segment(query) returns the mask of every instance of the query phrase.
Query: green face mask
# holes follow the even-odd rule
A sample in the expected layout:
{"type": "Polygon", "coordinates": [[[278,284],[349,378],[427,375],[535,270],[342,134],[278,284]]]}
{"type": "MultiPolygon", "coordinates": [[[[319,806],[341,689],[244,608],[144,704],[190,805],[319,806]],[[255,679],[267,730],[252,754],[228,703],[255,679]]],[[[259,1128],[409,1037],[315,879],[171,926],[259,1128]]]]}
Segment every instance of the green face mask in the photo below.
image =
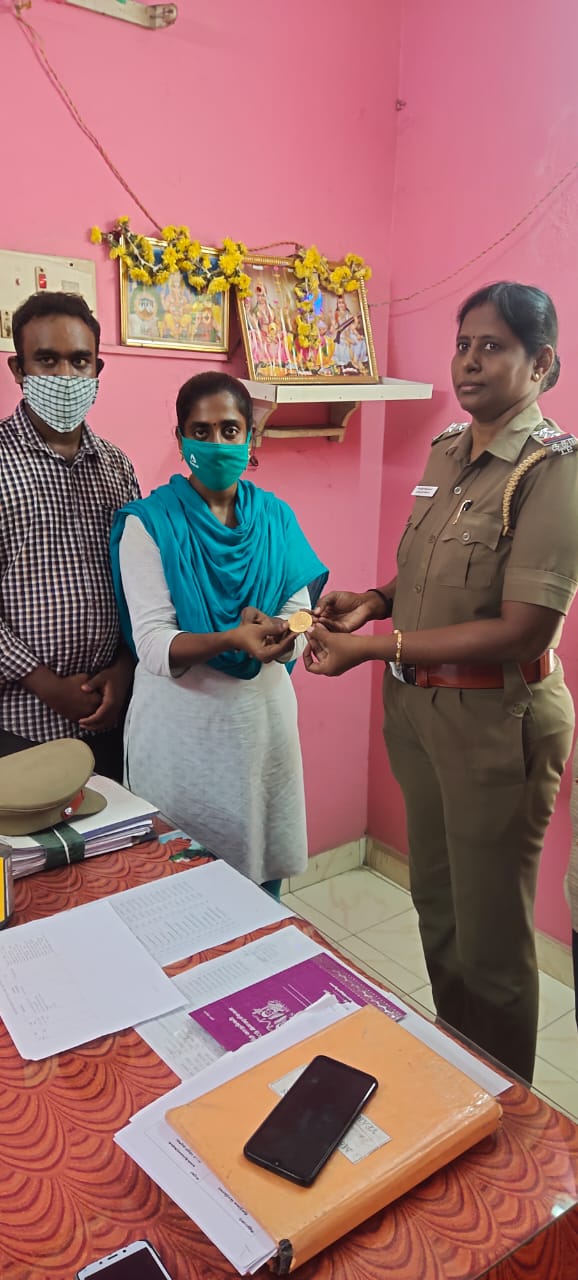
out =
{"type": "Polygon", "coordinates": [[[225,490],[235,484],[249,463],[250,432],[246,441],[241,444],[221,444],[181,437],[182,454],[193,475],[197,477],[207,489],[217,492],[225,490]]]}

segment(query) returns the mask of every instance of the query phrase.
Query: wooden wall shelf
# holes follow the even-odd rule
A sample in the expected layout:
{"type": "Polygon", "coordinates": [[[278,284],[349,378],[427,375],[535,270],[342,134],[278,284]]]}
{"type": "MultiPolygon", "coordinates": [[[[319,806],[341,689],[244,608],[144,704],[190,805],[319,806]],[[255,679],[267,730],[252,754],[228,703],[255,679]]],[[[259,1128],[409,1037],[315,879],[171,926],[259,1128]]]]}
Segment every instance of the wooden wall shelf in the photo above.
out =
{"type": "Polygon", "coordinates": [[[433,384],[384,377],[378,383],[366,384],[301,383],[297,384],[271,383],[242,379],[253,400],[256,444],[260,445],[264,437],[281,439],[322,437],[342,442],[351,415],[364,403],[407,400],[431,399],[433,384]],[[326,424],[277,426],[269,422],[278,407],[311,404],[329,406],[329,420],[326,424]]]}

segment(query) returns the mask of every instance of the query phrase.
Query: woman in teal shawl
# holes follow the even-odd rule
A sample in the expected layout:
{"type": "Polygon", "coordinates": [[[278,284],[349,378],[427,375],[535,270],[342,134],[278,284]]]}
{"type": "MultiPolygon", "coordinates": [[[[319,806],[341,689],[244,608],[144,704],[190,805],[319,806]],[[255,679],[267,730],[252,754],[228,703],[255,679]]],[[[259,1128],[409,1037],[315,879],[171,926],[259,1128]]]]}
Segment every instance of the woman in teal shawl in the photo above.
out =
{"type": "Polygon", "coordinates": [[[243,384],[226,374],[207,372],[185,382],[177,397],[177,440],[190,476],[175,475],[146,499],[131,503],[116,514],[111,535],[112,567],[123,632],[137,659],[133,695],[125,726],[126,780],[131,789],[149,798],[177,825],[258,883],[272,883],[305,870],[307,856],[304,793],[295,696],[288,673],[301,647],[286,625],[291,612],[313,608],[328,576],[286,503],[239,477],[249,462],[253,404],[243,384]]]}

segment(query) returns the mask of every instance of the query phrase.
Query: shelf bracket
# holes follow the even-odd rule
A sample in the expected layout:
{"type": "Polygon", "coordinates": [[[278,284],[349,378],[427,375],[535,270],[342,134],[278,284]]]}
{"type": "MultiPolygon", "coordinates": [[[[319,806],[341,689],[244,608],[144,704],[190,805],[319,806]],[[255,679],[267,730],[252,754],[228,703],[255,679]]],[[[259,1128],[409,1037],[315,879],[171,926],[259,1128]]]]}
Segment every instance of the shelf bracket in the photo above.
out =
{"type": "Polygon", "coordinates": [[[327,425],[319,424],[315,426],[269,426],[270,419],[279,405],[274,402],[255,399],[253,403],[254,407],[255,448],[260,448],[264,437],[280,439],[287,438],[324,438],[341,443],[345,434],[346,427],[352,414],[359,408],[359,402],[345,402],[330,404],[329,421],[327,425]]]}
{"type": "Polygon", "coordinates": [[[173,24],[177,17],[177,6],[173,4],[145,4],[139,3],[135,0],[63,0],[66,4],[84,9],[105,16],[116,18],[151,30],[165,28],[173,24]]]}

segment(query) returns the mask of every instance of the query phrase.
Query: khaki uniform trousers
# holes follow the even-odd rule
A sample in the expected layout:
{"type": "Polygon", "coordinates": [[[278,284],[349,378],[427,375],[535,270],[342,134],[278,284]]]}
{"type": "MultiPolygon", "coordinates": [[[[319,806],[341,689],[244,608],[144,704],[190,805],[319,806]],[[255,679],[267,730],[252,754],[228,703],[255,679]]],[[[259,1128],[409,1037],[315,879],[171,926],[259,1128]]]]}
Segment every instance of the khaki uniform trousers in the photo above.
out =
{"type": "Polygon", "coordinates": [[[392,770],[404,794],[407,815],[411,895],[418,913],[421,937],[438,1016],[525,1080],[532,1080],[537,1032],[538,982],[533,920],[537,875],[543,840],[573,739],[574,707],[559,667],[544,681],[527,691],[525,703],[512,701],[506,690],[425,689],[400,683],[387,668],[384,683],[384,735],[392,770]]]}

